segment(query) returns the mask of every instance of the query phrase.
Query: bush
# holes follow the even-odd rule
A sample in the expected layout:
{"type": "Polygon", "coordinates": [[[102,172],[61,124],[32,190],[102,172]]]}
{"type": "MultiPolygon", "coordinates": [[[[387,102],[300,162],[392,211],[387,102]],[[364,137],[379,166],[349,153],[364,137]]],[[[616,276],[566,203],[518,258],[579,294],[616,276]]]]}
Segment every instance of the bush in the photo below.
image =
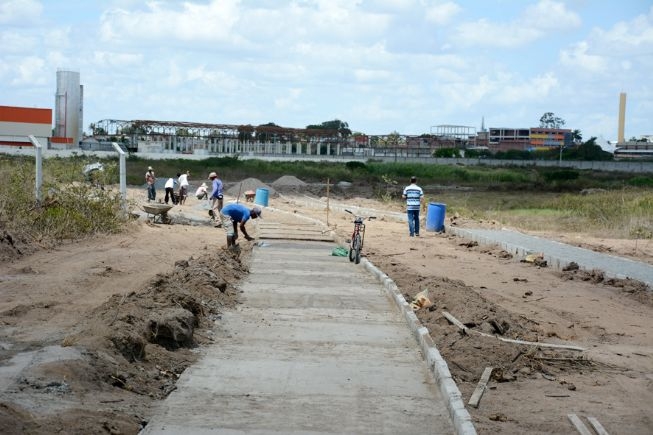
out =
{"type": "MultiPolygon", "coordinates": [[[[34,158],[12,158],[0,160],[0,174],[6,181],[5,188],[0,191],[0,226],[15,237],[24,241],[38,241],[45,245],[63,240],[72,240],[99,233],[111,233],[120,231],[125,218],[121,208],[121,200],[119,192],[113,192],[85,181],[81,169],[88,161],[77,157],[69,159],[46,159],[43,163],[42,201],[37,203],[34,192],[35,180],[34,158]]],[[[117,182],[117,178],[109,162],[109,169],[94,180],[100,184],[117,182]]]]}

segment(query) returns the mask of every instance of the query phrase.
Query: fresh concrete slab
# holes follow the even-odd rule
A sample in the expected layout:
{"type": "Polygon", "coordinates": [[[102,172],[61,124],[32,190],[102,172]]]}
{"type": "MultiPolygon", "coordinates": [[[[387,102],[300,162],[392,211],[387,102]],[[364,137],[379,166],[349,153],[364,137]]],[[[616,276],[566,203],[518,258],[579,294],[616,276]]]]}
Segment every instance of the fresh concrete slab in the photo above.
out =
{"type": "Polygon", "coordinates": [[[182,375],[174,392],[164,401],[142,434],[451,434],[456,433],[444,398],[402,314],[379,281],[362,267],[349,262],[347,258],[330,256],[334,243],[271,241],[266,245],[255,248],[249,275],[242,284],[243,302],[237,310],[227,312],[216,324],[214,344],[204,350],[201,360],[182,375]]]}

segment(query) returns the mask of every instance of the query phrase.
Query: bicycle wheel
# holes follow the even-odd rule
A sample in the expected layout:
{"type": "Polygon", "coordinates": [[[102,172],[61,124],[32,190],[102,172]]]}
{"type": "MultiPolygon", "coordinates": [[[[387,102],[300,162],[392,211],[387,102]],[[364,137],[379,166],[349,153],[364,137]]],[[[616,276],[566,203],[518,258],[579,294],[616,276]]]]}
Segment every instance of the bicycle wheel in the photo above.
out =
{"type": "Polygon", "coordinates": [[[362,242],[360,234],[357,234],[354,239],[353,245],[354,255],[354,260],[355,264],[359,264],[360,262],[360,257],[362,245],[362,242]]]}
{"type": "Polygon", "coordinates": [[[354,239],[352,239],[350,243],[349,252],[348,259],[349,257],[350,262],[352,262],[356,259],[355,258],[354,239]]]}

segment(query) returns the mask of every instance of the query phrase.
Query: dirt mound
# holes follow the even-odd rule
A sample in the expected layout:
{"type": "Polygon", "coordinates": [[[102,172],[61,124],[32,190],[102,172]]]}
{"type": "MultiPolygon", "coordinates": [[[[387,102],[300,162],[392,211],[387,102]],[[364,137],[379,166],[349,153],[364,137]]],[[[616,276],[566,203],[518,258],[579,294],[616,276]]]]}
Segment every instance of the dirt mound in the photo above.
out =
{"type": "MultiPolygon", "coordinates": [[[[252,249],[245,247],[239,254],[222,249],[218,252],[176,262],[173,272],[156,275],[142,290],[113,296],[106,302],[85,315],[56,348],[75,350],[76,358],[59,358],[51,362],[34,366],[22,378],[12,394],[12,403],[0,403],[0,433],[16,433],[27,430],[31,433],[137,433],[146,423],[144,416],[151,401],[162,399],[175,389],[175,383],[182,372],[199,357],[193,348],[212,342],[213,322],[220,318],[222,310],[237,305],[239,293],[234,285],[249,271],[246,262],[252,249]],[[56,412],[43,412],[49,405],[57,397],[56,412]]],[[[14,310],[9,313],[0,313],[4,317],[18,316],[21,312],[14,310]]]]}
{"type": "Polygon", "coordinates": [[[273,182],[271,186],[278,187],[301,187],[306,185],[307,183],[294,176],[288,175],[284,175],[273,182]]]}
{"type": "Polygon", "coordinates": [[[255,191],[259,188],[266,188],[269,192],[269,196],[273,197],[277,196],[277,191],[272,187],[255,178],[247,178],[235,184],[224,192],[231,196],[236,197],[240,196],[242,198],[245,192],[250,190],[255,191]]]}
{"type": "Polygon", "coordinates": [[[295,193],[307,190],[308,184],[294,176],[286,175],[279,178],[271,184],[282,193],[295,193]]]}
{"type": "Polygon", "coordinates": [[[17,237],[4,230],[0,232],[0,261],[6,262],[7,261],[11,261],[23,255],[29,254],[33,252],[34,248],[29,246],[29,244],[24,243],[17,237]]]}

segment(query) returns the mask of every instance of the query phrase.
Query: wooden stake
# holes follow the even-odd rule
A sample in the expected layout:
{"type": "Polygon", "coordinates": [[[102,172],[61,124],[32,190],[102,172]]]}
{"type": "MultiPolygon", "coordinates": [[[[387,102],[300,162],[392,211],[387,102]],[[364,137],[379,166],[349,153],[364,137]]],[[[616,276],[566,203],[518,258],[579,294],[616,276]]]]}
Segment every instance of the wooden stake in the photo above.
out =
{"type": "Polygon", "coordinates": [[[327,228],[329,225],[329,206],[330,186],[330,180],[331,179],[327,178],[327,184],[326,203],[326,222],[327,228]]]}
{"type": "Polygon", "coordinates": [[[568,414],[568,418],[570,421],[581,435],[593,435],[576,414],[568,414]]]}
{"type": "Polygon", "coordinates": [[[589,416],[588,415],[587,419],[598,435],[609,435],[609,434],[602,425],[595,417],[589,416]]]}
{"type": "Polygon", "coordinates": [[[479,382],[468,403],[468,405],[475,407],[473,408],[478,408],[479,403],[485,391],[491,375],[493,368],[491,367],[486,367],[479,381],[479,382]]]}

